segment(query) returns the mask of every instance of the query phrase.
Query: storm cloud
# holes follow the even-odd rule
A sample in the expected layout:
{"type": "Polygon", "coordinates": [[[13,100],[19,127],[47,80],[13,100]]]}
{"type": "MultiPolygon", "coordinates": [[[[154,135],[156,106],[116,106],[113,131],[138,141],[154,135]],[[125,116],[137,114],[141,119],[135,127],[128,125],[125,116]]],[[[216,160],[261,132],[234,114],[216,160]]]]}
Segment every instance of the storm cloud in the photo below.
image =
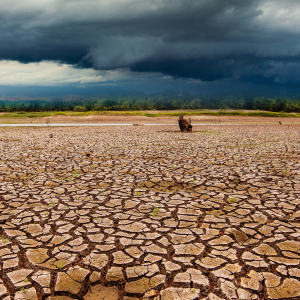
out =
{"type": "Polygon", "coordinates": [[[196,0],[61,0],[0,0],[0,60],[11,60],[26,63],[50,61],[73,65],[77,68],[93,68],[97,70],[116,70],[124,69],[136,72],[164,74],[176,78],[190,78],[210,82],[229,78],[238,82],[260,82],[277,85],[298,85],[300,81],[300,2],[296,0],[281,1],[277,0],[196,0]]]}

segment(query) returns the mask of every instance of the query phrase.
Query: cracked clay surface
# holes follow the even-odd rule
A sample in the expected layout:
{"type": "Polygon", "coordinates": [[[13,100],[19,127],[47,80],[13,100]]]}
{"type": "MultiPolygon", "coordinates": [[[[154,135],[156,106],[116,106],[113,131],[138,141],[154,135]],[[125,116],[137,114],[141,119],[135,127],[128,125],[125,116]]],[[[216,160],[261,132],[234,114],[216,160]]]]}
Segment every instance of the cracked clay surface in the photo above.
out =
{"type": "Polygon", "coordinates": [[[92,128],[81,127],[51,128],[0,128],[0,300],[20,299],[25,300],[69,300],[73,299],[94,300],[135,300],[140,299],[171,300],[292,299],[300,299],[300,126],[218,126],[208,125],[193,127],[194,133],[180,133],[177,127],[165,126],[161,128],[148,126],[129,127],[119,126],[92,128]]]}

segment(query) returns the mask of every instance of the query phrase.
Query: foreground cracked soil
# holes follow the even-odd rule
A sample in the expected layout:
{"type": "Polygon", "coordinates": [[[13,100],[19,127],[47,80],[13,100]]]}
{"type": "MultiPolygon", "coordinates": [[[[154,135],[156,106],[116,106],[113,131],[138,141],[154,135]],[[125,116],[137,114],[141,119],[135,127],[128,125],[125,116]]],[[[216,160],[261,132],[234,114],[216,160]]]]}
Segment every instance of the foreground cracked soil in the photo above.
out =
{"type": "Polygon", "coordinates": [[[0,260],[1,264],[0,299],[41,299],[56,300],[85,299],[133,300],[138,299],[175,300],[210,299],[300,299],[300,178],[300,126],[195,126],[193,133],[182,134],[175,126],[152,127],[148,126],[132,127],[116,126],[95,128],[6,128],[0,130],[0,260]]]}

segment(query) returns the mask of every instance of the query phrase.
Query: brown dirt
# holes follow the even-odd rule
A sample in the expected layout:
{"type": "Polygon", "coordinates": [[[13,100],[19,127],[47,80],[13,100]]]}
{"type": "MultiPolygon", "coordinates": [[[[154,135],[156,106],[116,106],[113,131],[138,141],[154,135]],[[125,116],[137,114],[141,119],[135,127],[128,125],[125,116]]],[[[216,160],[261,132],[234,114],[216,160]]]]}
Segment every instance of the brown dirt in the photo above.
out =
{"type": "MultiPolygon", "coordinates": [[[[104,115],[76,116],[67,116],[59,115],[57,116],[39,118],[1,118],[0,123],[45,123],[48,118],[51,123],[129,123],[129,124],[133,123],[142,125],[143,124],[155,124],[159,123],[164,124],[178,124],[178,116],[161,116],[157,117],[135,116],[126,116],[104,115]]],[[[278,124],[279,121],[281,121],[283,125],[300,125],[300,119],[296,118],[258,117],[236,116],[191,116],[192,124],[199,123],[216,123],[241,124],[278,124]]]]}
{"type": "Polygon", "coordinates": [[[300,244],[300,139],[300,126],[233,126],[202,125],[194,127],[194,133],[182,133],[174,126],[154,126],[60,127],[0,128],[0,169],[0,290],[4,291],[0,299],[77,300],[107,299],[107,294],[120,300],[215,299],[281,299],[300,300],[299,258],[300,244]],[[20,274],[17,281],[13,272],[30,272],[27,278],[20,274]],[[41,270],[44,274],[46,284],[38,283],[41,270]],[[107,276],[118,268],[122,275],[107,276]]]}

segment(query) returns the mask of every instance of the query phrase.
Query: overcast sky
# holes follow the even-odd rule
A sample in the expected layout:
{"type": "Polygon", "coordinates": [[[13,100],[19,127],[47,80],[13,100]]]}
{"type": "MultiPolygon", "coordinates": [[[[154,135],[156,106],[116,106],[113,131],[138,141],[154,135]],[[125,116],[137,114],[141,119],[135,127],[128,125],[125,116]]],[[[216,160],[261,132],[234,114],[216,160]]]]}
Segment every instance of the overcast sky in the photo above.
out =
{"type": "Polygon", "coordinates": [[[0,86],[73,86],[87,88],[91,86],[112,85],[147,91],[153,91],[172,88],[218,90],[219,87],[239,87],[260,85],[294,89],[300,87],[300,0],[294,0],[113,0],[0,0],[0,86]]]}

